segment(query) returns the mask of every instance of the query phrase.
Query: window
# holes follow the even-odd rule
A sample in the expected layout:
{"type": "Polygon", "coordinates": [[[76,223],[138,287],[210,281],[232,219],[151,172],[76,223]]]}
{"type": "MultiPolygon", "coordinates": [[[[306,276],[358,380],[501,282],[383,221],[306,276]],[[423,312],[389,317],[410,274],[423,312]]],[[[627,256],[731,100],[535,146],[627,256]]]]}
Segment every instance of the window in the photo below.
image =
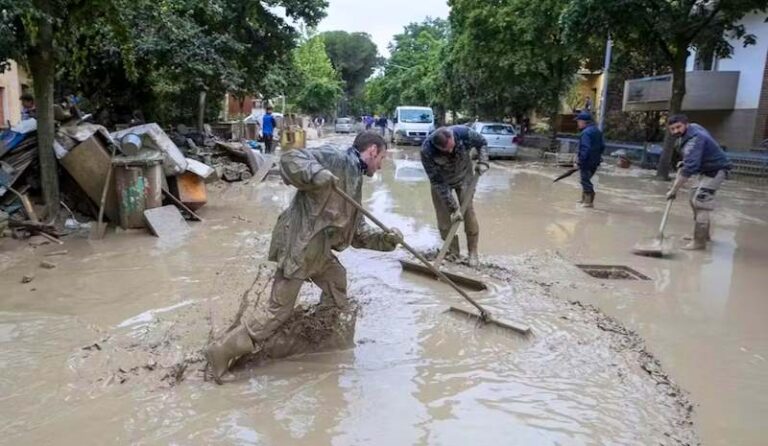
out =
{"type": "Polygon", "coordinates": [[[403,109],[402,109],[400,111],[400,121],[404,123],[433,123],[433,116],[430,110],[403,109]]]}
{"type": "Polygon", "coordinates": [[[514,129],[510,126],[506,125],[502,125],[487,125],[483,127],[481,132],[482,134],[505,135],[514,135],[515,133],[514,129]]]}

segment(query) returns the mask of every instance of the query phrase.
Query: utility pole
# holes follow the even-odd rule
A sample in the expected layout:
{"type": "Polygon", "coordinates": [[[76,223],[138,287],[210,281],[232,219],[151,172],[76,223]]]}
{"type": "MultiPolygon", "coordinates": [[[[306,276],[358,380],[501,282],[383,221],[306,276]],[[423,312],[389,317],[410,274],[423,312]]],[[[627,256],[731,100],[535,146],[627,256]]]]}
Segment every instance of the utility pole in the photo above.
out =
{"type": "Polygon", "coordinates": [[[612,54],[612,40],[609,34],[606,44],[603,72],[603,79],[601,91],[600,107],[598,121],[598,126],[601,131],[604,131],[607,102],[609,76],[612,54]]]}

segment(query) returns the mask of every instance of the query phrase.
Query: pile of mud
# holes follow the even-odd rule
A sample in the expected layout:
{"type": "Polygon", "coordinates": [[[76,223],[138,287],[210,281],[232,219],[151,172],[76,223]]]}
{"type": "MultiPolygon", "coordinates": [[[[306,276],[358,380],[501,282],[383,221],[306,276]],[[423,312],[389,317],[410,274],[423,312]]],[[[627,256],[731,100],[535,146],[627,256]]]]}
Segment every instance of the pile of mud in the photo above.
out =
{"type": "MultiPolygon", "coordinates": [[[[573,287],[564,271],[575,267],[555,253],[545,252],[508,257],[496,263],[483,263],[474,273],[494,283],[491,293],[491,304],[500,315],[523,315],[534,320],[553,313],[559,320],[556,325],[536,326],[525,350],[518,351],[521,367],[553,367],[557,364],[571,364],[580,357],[605,359],[605,365],[590,365],[587,369],[596,367],[618,382],[617,388],[630,392],[640,388],[653,407],[663,407],[663,419],[657,421],[655,435],[659,433],[669,441],[661,444],[699,444],[692,420],[693,406],[686,393],[664,371],[660,363],[647,349],[641,337],[595,307],[561,297],[554,291],[558,286],[573,287]],[[546,277],[559,277],[559,285],[546,277]]],[[[110,387],[116,385],[142,385],[159,389],[176,385],[185,380],[200,382],[204,380],[205,362],[201,350],[220,334],[254,317],[255,312],[264,311],[274,270],[273,265],[262,263],[252,271],[245,267],[227,269],[237,271],[237,280],[224,273],[219,283],[230,283],[231,291],[204,301],[190,303],[138,329],[116,330],[73,355],[70,365],[89,389],[110,387]],[[233,292],[238,285],[243,292],[233,292]]],[[[366,314],[366,307],[379,304],[363,299],[343,312],[334,307],[318,306],[319,290],[307,284],[299,297],[300,304],[287,323],[254,354],[240,359],[232,368],[237,380],[250,375],[266,362],[288,357],[322,351],[343,349],[353,346],[357,317],[366,314]]],[[[352,277],[350,298],[355,299],[355,280],[365,282],[372,279],[352,277]]]]}
{"type": "MultiPolygon", "coordinates": [[[[261,264],[251,282],[240,295],[219,296],[203,302],[191,303],[175,310],[168,317],[156,317],[146,324],[126,330],[117,330],[86,346],[70,359],[70,368],[75,369],[82,381],[91,385],[107,386],[135,381],[158,387],[173,386],[189,378],[206,379],[204,349],[210,342],[229,330],[253,318],[255,314],[266,310],[274,266],[261,264]]],[[[254,354],[241,357],[233,366],[234,373],[246,367],[253,367],[266,361],[304,354],[349,348],[353,345],[357,307],[354,303],[343,309],[312,302],[317,293],[307,283],[299,298],[301,302],[286,323],[273,335],[262,343],[254,354]]]]}

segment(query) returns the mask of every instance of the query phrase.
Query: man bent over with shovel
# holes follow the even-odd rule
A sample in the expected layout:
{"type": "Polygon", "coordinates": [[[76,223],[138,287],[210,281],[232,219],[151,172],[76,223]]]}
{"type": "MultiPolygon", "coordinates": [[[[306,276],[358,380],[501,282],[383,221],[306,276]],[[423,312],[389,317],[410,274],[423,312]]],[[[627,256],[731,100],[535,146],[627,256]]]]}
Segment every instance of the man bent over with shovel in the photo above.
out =
{"type": "MultiPolygon", "coordinates": [[[[435,209],[441,238],[445,240],[453,224],[463,220],[467,239],[470,267],[478,266],[478,249],[479,226],[472,203],[473,197],[469,193],[470,186],[475,176],[484,174],[489,169],[489,159],[487,143],[482,135],[463,125],[437,128],[423,143],[421,153],[421,161],[430,180],[432,199],[435,209]],[[478,151],[478,161],[473,171],[471,150],[474,146],[478,151]],[[463,216],[460,208],[466,199],[470,201],[463,216]],[[453,195],[454,190],[459,201],[453,195]]],[[[460,256],[458,236],[452,240],[449,250],[449,260],[456,261],[460,256]]]]}
{"type": "Polygon", "coordinates": [[[265,318],[257,318],[231,330],[218,341],[207,348],[206,355],[213,378],[219,383],[232,360],[258,349],[290,317],[302,285],[307,281],[312,281],[322,290],[321,305],[347,306],[347,288],[346,271],[332,251],[340,252],[350,246],[381,251],[393,251],[402,240],[402,234],[395,229],[388,233],[375,230],[366,224],[361,213],[332,189],[332,185],[360,201],[362,196],[363,175],[372,176],[379,170],[386,155],[386,142],[379,134],[365,131],[356,137],[353,146],[344,151],[332,146],[309,149],[294,150],[284,153],[280,160],[280,170],[284,181],[298,189],[289,208],[280,215],[273,230],[268,260],[278,262],[265,318]]]}

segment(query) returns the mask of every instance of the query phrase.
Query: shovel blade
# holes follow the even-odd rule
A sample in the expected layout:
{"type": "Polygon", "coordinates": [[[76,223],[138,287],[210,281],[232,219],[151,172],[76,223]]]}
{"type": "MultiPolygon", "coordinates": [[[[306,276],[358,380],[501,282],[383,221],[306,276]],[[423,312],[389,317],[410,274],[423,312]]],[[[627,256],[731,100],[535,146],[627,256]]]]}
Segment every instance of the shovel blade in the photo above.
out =
{"type": "MultiPolygon", "coordinates": [[[[441,272],[451,280],[458,285],[473,291],[482,291],[488,289],[488,286],[480,280],[457,274],[446,271],[441,269],[441,272]]],[[[428,268],[421,264],[404,260],[399,260],[404,270],[418,274],[438,280],[438,276],[428,268]]]]}
{"type": "Polygon", "coordinates": [[[462,307],[450,306],[449,311],[480,322],[484,325],[494,325],[506,330],[511,330],[523,335],[529,335],[531,331],[530,327],[526,325],[514,322],[496,318],[492,316],[484,318],[482,316],[478,311],[461,308],[462,307]]]}

